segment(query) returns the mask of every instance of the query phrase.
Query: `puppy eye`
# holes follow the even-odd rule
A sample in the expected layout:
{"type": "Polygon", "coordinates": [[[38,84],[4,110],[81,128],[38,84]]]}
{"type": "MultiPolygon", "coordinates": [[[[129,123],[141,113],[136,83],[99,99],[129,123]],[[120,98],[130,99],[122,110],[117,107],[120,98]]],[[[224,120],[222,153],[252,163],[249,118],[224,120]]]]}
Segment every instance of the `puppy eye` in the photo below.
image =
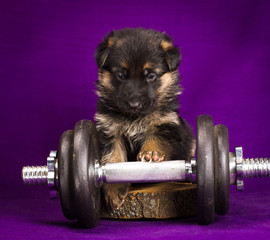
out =
{"type": "Polygon", "coordinates": [[[120,72],[119,71],[116,75],[119,80],[124,80],[125,78],[125,74],[124,74],[120,72]]]}
{"type": "Polygon", "coordinates": [[[151,82],[155,80],[157,76],[156,75],[155,73],[149,73],[146,77],[148,82],[151,82]]]}

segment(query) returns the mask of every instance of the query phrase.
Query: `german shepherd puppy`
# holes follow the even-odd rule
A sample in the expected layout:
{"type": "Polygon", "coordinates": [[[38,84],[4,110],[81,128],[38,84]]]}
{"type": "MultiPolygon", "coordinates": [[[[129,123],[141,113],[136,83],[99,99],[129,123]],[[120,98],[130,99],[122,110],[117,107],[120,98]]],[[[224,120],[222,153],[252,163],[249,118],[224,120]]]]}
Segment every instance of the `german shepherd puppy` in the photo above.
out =
{"type": "MultiPolygon", "coordinates": [[[[174,46],[170,37],[164,33],[140,28],[133,29],[128,28],[117,31],[112,31],[99,45],[96,52],[96,61],[98,68],[97,94],[99,98],[97,104],[97,112],[95,116],[96,124],[99,136],[100,148],[102,155],[101,164],[109,162],[142,161],[156,162],[165,160],[180,159],[189,159],[194,153],[194,139],[190,126],[178,115],[178,96],[181,92],[178,68],[180,61],[180,54],[178,48],[174,46]]],[[[128,192],[129,184],[103,184],[103,196],[108,208],[115,209],[121,206],[128,192]]]]}

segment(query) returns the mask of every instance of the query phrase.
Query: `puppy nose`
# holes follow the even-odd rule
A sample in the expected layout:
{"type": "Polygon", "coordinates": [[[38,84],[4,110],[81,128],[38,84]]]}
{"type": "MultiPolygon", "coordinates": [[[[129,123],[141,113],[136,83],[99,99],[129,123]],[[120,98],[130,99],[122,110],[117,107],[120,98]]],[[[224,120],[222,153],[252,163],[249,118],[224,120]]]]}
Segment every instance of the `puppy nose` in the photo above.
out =
{"type": "Polygon", "coordinates": [[[138,101],[130,101],[128,102],[130,106],[130,107],[135,108],[136,108],[140,107],[141,103],[138,101]]]}

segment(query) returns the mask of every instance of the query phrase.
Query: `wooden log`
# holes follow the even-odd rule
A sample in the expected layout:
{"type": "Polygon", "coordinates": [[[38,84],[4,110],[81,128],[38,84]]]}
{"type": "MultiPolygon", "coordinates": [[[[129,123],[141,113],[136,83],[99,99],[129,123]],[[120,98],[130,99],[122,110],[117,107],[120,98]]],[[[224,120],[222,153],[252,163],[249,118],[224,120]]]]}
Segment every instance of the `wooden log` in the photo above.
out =
{"type": "Polygon", "coordinates": [[[196,211],[197,199],[196,186],[195,184],[191,184],[172,182],[168,182],[166,183],[144,184],[140,184],[132,185],[123,205],[119,209],[115,210],[110,210],[103,207],[101,211],[101,218],[126,219],[155,218],[159,219],[163,219],[181,217],[196,216],[196,211]]]}

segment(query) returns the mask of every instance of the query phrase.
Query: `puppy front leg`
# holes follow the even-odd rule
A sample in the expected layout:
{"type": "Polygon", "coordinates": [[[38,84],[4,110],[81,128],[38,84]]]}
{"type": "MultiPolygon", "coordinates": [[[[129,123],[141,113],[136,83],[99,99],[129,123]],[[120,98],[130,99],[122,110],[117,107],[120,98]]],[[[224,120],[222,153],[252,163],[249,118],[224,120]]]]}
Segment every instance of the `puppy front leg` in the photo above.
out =
{"type": "MultiPolygon", "coordinates": [[[[127,196],[130,184],[107,184],[105,183],[102,187],[104,199],[106,204],[108,208],[112,209],[116,209],[120,207],[124,202],[124,198],[127,196]]],[[[106,152],[104,154],[101,161],[103,165],[105,163],[118,162],[123,162],[127,161],[127,156],[125,147],[121,138],[114,138],[109,145],[110,146],[106,152]]]]}
{"type": "Polygon", "coordinates": [[[170,145],[170,144],[160,137],[158,137],[153,135],[149,137],[148,137],[143,144],[137,158],[138,161],[144,161],[142,162],[148,161],[152,162],[150,161],[158,162],[170,159],[172,149],[170,145]]]}

